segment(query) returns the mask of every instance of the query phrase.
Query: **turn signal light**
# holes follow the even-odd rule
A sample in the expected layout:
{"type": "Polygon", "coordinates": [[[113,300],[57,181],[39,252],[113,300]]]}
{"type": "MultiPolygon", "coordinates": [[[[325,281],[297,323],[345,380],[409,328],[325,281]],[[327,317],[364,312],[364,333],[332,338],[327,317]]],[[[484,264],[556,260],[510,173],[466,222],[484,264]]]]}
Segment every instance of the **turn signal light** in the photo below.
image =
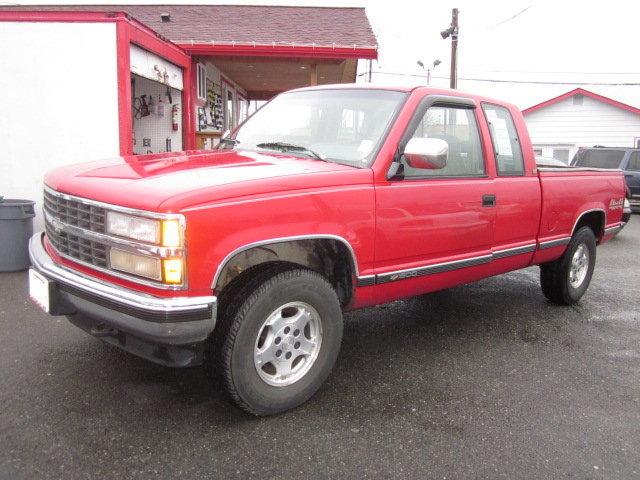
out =
{"type": "Polygon", "coordinates": [[[163,259],[162,263],[163,267],[163,277],[164,283],[169,284],[181,284],[183,279],[182,273],[183,267],[183,261],[179,257],[174,259],[163,259]]]}

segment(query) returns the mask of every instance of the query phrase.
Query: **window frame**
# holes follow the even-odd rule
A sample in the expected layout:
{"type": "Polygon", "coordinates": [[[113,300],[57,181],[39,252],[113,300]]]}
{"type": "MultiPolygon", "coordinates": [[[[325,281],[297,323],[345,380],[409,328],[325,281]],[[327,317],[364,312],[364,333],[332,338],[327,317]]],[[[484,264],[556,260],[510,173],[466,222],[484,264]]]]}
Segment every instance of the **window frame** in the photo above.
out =
{"type": "Polygon", "coordinates": [[[234,84],[228,79],[221,75],[221,81],[223,97],[223,133],[227,130],[233,132],[238,127],[237,116],[237,90],[234,84]],[[227,119],[228,94],[231,93],[231,112],[229,112],[229,116],[227,119]]]}
{"type": "Polygon", "coordinates": [[[196,95],[198,100],[206,100],[206,94],[207,96],[206,87],[206,66],[202,63],[196,63],[196,95]]]}
{"type": "Polygon", "coordinates": [[[442,176],[434,175],[412,176],[408,177],[404,175],[390,178],[389,181],[439,180],[456,179],[486,179],[490,177],[488,171],[486,147],[480,127],[480,119],[478,115],[478,104],[472,99],[467,97],[442,95],[425,95],[421,100],[413,113],[411,118],[404,130],[400,141],[399,141],[396,155],[390,167],[393,168],[393,163],[399,163],[408,142],[412,137],[418,126],[429,108],[434,107],[455,108],[460,109],[473,110],[473,116],[475,120],[479,143],[481,148],[482,162],[484,169],[484,174],[480,175],[452,175],[442,176]]]}
{"type": "Polygon", "coordinates": [[[527,175],[524,154],[522,147],[521,141],[516,124],[513,118],[511,111],[505,106],[489,102],[481,102],[481,110],[482,110],[489,134],[491,142],[492,152],[497,177],[523,177],[527,175]],[[507,112],[508,114],[514,129],[522,163],[522,167],[521,171],[505,172],[500,170],[497,156],[497,152],[491,125],[486,113],[485,106],[488,106],[501,109],[507,112]]]}
{"type": "Polygon", "coordinates": [[[247,98],[242,94],[238,90],[236,94],[237,110],[237,126],[241,125],[249,116],[249,102],[247,98]],[[242,114],[243,106],[246,110],[246,116],[242,119],[240,118],[242,114]]]}

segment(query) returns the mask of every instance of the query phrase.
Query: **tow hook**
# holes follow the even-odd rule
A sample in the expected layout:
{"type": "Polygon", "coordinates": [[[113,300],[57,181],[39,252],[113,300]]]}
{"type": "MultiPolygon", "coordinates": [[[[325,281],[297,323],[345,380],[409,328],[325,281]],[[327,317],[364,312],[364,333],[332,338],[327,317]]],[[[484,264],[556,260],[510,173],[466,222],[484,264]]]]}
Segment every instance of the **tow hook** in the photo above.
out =
{"type": "Polygon", "coordinates": [[[100,324],[96,326],[91,328],[90,332],[92,336],[99,337],[104,337],[115,336],[119,333],[117,329],[106,326],[104,323],[100,323],[100,324]]]}

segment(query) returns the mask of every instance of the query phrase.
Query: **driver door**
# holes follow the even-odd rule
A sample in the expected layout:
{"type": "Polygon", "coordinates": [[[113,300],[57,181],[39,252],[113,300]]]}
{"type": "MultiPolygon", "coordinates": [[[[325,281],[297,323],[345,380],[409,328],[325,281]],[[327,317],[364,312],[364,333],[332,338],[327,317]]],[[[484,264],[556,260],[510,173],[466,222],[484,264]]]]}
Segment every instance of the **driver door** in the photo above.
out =
{"type": "Polygon", "coordinates": [[[487,173],[475,102],[457,97],[441,97],[427,96],[417,110],[403,139],[404,146],[410,138],[440,138],[448,143],[447,165],[441,169],[419,169],[410,167],[405,159],[401,159],[403,173],[376,186],[376,278],[378,299],[382,300],[428,292],[487,276],[490,268],[493,223],[495,218],[493,179],[487,173]]]}

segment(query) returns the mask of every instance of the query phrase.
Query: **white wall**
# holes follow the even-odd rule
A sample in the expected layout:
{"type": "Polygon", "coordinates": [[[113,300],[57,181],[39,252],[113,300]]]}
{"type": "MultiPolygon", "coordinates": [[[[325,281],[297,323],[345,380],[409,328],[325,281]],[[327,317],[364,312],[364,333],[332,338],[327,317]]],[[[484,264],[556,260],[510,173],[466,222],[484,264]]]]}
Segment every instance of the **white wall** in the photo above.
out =
{"type": "Polygon", "coordinates": [[[550,157],[553,147],[570,149],[570,159],[579,146],[590,146],[597,145],[634,147],[634,138],[640,137],[640,116],[589,97],[582,96],[582,105],[575,104],[572,97],[525,115],[525,119],[534,148],[543,148],[543,155],[550,157]]]}
{"type": "MultiPolygon", "coordinates": [[[[37,200],[37,213],[40,218],[43,174],[48,170],[64,164],[117,156],[119,149],[117,79],[116,56],[116,32],[114,23],[72,23],[2,22],[0,28],[0,90],[3,94],[0,104],[0,196],[37,200]]],[[[43,225],[38,217],[37,226],[43,225]]]]}

